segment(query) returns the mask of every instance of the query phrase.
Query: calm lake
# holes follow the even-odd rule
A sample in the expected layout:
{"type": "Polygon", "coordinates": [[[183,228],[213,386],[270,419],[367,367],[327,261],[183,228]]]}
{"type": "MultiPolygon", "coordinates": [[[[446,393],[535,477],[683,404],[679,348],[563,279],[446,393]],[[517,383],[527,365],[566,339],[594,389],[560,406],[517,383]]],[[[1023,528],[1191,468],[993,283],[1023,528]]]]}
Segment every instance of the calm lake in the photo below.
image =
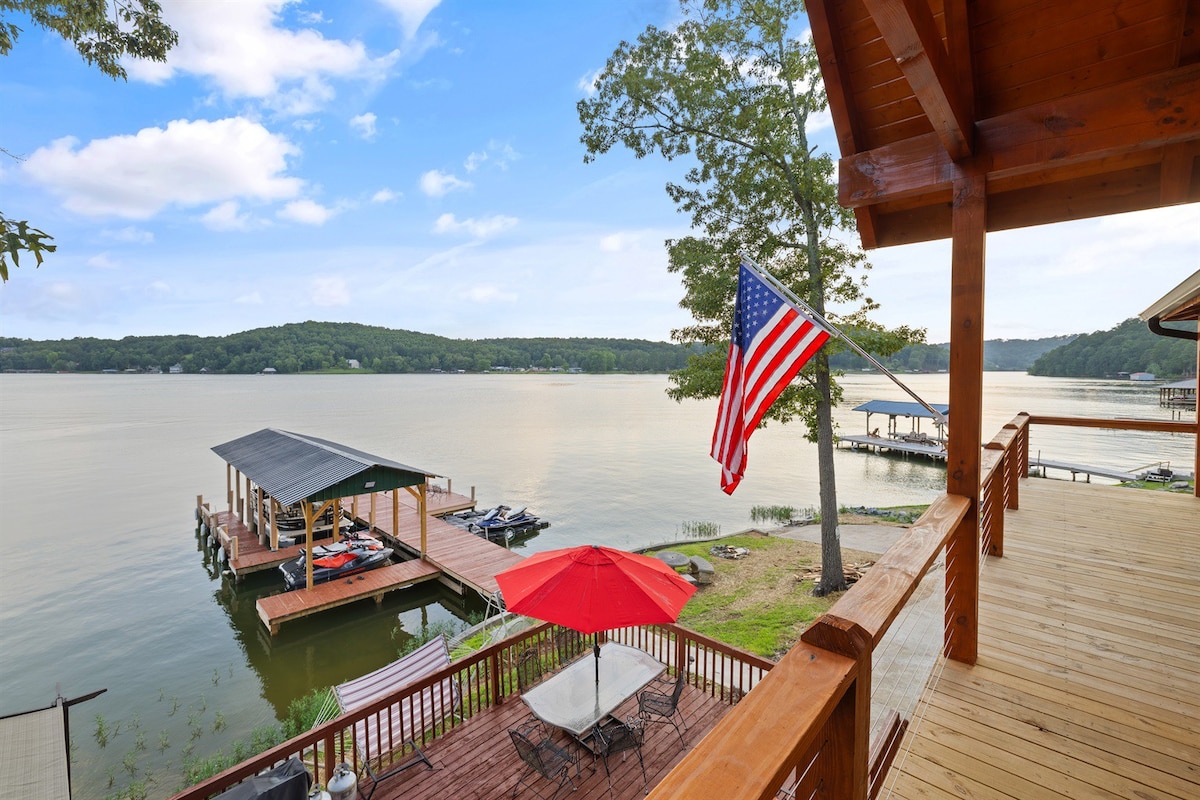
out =
{"type": "MultiPolygon", "coordinates": [[[[50,705],[57,691],[69,698],[107,687],[107,693],[72,710],[73,786],[77,800],[103,797],[146,778],[150,797],[166,797],[178,788],[177,767],[187,755],[209,756],[283,714],[293,697],[368,672],[395,658],[398,645],[426,625],[482,610],[482,603],[430,588],[391,593],[381,608],[367,602],[287,627],[272,639],[257,620],[253,601],[280,588],[275,574],[234,586],[206,556],[193,527],[196,494],[223,503],[226,468],[210,447],[269,426],[325,438],[450,477],[457,493],[475,491],[480,506],[525,505],[552,525],[523,545],[527,553],[590,542],[632,549],[681,537],[686,522],[715,523],[724,534],[748,528],[753,505],[817,506],[816,453],[798,424],[761,430],[750,441],[747,477],[732,498],[719,490],[719,468],[708,456],[717,401],[676,403],[665,397],[666,376],[460,375],[376,376],[5,375],[0,375],[0,536],[7,554],[0,601],[0,715],[50,705]],[[103,718],[108,744],[98,742],[97,717],[103,718]]],[[[1170,419],[1157,403],[1157,388],[1136,383],[1034,378],[1013,372],[985,375],[985,440],[1020,411],[1049,414],[1170,419]]],[[[1163,461],[1190,469],[1191,438],[1095,430],[1035,429],[1030,450],[1048,458],[1135,470],[1163,461]]],[[[836,466],[840,504],[881,506],[929,502],[944,486],[944,467],[839,449],[836,466]]],[[[846,394],[836,416],[843,433],[865,433],[866,417],[850,409],[867,399],[909,399],[883,376],[856,373],[842,379],[846,394]]],[[[905,376],[928,402],[947,402],[947,375],[905,376]]]]}

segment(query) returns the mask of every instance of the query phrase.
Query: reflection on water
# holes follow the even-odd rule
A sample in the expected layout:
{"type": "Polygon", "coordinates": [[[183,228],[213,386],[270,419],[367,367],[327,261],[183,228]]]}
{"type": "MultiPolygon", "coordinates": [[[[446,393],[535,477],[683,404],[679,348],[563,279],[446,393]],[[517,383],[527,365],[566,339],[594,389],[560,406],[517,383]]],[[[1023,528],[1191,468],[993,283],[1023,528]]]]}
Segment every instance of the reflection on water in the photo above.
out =
{"type": "MultiPolygon", "coordinates": [[[[415,587],[286,626],[272,639],[256,618],[254,600],[280,588],[274,572],[233,585],[207,555],[193,528],[194,497],[224,498],[225,467],[209,448],[268,426],[325,438],[453,478],[454,491],[476,494],[481,507],[525,505],[552,525],[513,549],[531,553],[588,542],[633,549],[677,538],[686,527],[733,533],[750,527],[753,506],[815,507],[818,496],[815,449],[798,425],[763,428],[750,441],[748,474],[733,498],[720,492],[717,465],[708,457],[716,401],[676,403],[665,397],[665,376],[161,376],[1,375],[0,540],[9,553],[20,552],[0,584],[2,714],[49,705],[58,686],[68,698],[106,687],[109,692],[72,710],[76,800],[95,800],[134,780],[152,771],[151,798],[170,794],[183,753],[208,756],[280,717],[291,700],[313,688],[352,678],[391,661],[402,642],[428,625],[464,617],[482,603],[436,587],[415,587]],[[102,748],[94,735],[98,714],[117,732],[102,748]]],[[[1060,415],[1170,418],[1157,404],[1157,388],[1117,382],[1030,378],[1022,374],[990,373],[985,376],[985,439],[1020,411],[1060,415]]],[[[944,489],[945,467],[920,459],[887,458],[841,449],[835,455],[839,501],[845,505],[887,506],[929,502],[944,489]]],[[[1038,427],[1032,437],[1033,454],[1130,470],[1162,460],[1190,465],[1191,437],[1038,427]]],[[[834,419],[848,433],[864,432],[865,416],[849,410],[868,399],[906,399],[885,377],[859,373],[844,377],[845,397],[834,419]]],[[[931,403],[947,400],[946,375],[915,375],[905,379],[931,403]]]]}

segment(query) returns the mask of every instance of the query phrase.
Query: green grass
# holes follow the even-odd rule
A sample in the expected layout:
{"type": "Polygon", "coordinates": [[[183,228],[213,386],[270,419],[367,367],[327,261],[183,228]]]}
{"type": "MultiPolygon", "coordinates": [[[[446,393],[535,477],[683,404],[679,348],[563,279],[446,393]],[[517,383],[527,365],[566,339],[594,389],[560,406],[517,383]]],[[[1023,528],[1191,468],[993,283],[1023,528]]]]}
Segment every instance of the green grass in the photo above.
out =
{"type": "Polygon", "coordinates": [[[721,544],[748,548],[752,553],[744,559],[733,561],[710,556],[708,543],[672,545],[672,549],[689,556],[700,555],[712,563],[718,577],[713,585],[702,587],[689,601],[678,620],[680,624],[703,635],[765,657],[778,657],[793,645],[807,624],[828,609],[836,597],[813,598],[811,581],[797,582],[796,575],[819,560],[819,548],[792,540],[753,535],[743,535],[723,538],[721,544]]]}

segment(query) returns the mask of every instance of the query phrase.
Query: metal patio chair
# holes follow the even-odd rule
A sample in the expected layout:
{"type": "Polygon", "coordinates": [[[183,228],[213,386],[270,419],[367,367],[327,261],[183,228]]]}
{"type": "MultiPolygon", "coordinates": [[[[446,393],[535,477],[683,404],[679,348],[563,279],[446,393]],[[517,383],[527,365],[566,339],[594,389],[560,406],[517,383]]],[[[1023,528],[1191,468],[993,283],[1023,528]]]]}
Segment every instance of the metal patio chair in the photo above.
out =
{"type": "Polygon", "coordinates": [[[513,789],[511,795],[514,799],[523,784],[544,800],[553,800],[566,785],[573,791],[577,788],[570,777],[570,767],[575,764],[578,775],[578,758],[552,741],[544,726],[539,721],[530,720],[508,731],[519,756],[526,766],[513,789]],[[530,780],[537,776],[557,782],[553,793],[547,798],[530,780]]]}
{"type": "Polygon", "coordinates": [[[647,723],[656,722],[669,722],[676,730],[682,744],[686,749],[686,743],[679,722],[683,725],[683,731],[688,728],[679,707],[679,700],[686,681],[686,673],[681,668],[677,674],[673,690],[669,693],[653,688],[644,689],[638,695],[638,716],[647,723]],[[678,724],[675,719],[679,718],[678,724]]]}

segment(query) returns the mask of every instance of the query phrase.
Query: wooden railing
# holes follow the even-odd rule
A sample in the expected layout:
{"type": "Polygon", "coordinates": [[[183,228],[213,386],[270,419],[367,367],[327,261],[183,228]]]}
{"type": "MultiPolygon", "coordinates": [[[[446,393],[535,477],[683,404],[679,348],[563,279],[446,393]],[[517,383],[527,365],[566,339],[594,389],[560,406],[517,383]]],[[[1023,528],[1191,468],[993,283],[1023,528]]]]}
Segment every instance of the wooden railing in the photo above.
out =
{"type": "MultiPolygon", "coordinates": [[[[518,654],[536,647],[546,675],[590,650],[590,643],[578,634],[542,623],[450,664],[449,666],[353,712],[338,717],[175,795],[171,800],[203,800],[221,792],[262,771],[295,756],[300,758],[319,784],[325,785],[337,764],[345,762],[360,770],[360,756],[353,744],[355,726],[370,725],[379,732],[380,750],[389,752],[382,766],[408,758],[407,740],[423,746],[490,708],[515,699],[519,695],[518,654]],[[454,712],[431,719],[431,709],[450,709],[454,712]],[[413,720],[410,728],[395,726],[392,719],[413,720]],[[398,705],[403,712],[398,716],[390,712],[398,705]]],[[[600,638],[632,644],[652,654],[673,672],[684,668],[689,683],[732,704],[751,691],[775,665],[771,662],[672,624],[613,630],[600,634],[600,638]]]]}
{"type": "MultiPolygon", "coordinates": [[[[650,794],[651,799],[718,797],[734,800],[771,800],[783,788],[785,797],[823,797],[858,800],[876,796],[897,743],[901,726],[886,724],[874,749],[868,743],[872,653],[947,543],[956,536],[975,540],[984,554],[1002,557],[1004,546],[1004,510],[1019,508],[1019,481],[1028,475],[1030,426],[1039,424],[1196,434],[1196,424],[1161,421],[1043,417],[1020,414],[987,443],[981,452],[978,532],[963,529],[971,498],[943,494],[849,591],[805,632],[801,639],[752,692],[701,741],[650,794]]],[[[951,603],[955,592],[978,596],[978,574],[972,586],[952,586],[954,577],[948,574],[947,608],[973,608],[973,603],[951,603]]]]}

